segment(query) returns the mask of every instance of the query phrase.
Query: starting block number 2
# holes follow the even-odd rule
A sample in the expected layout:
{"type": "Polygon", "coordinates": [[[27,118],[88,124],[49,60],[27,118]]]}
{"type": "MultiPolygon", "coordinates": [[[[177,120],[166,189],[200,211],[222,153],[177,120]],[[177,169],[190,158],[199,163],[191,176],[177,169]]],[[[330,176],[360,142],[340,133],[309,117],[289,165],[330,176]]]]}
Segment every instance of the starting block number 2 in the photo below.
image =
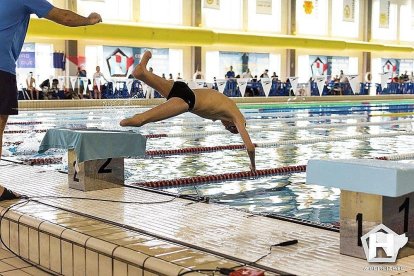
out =
{"type": "MultiPolygon", "coordinates": [[[[108,169],[107,167],[110,163],[112,160],[112,158],[108,158],[98,170],[97,174],[103,174],[112,173],[112,169],[108,169]]],[[[78,182],[79,182],[79,178],[77,177],[78,171],[77,165],[77,161],[75,161],[73,162],[74,172],[73,181],[78,182]]]]}
{"type": "MultiPolygon", "coordinates": [[[[404,212],[404,232],[406,233],[408,232],[409,208],[410,199],[406,198],[402,205],[399,208],[399,212],[400,214],[403,210],[404,212]]],[[[363,215],[362,213],[358,213],[356,217],[357,225],[357,244],[358,246],[362,246],[361,238],[362,236],[362,229],[363,215]]]]}

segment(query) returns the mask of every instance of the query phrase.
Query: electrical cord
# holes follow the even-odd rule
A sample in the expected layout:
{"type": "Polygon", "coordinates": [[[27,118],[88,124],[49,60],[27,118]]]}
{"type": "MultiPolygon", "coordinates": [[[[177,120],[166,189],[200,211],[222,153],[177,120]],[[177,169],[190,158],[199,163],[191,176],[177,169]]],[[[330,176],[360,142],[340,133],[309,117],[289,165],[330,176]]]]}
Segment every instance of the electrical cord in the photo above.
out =
{"type": "Polygon", "coordinates": [[[107,202],[125,204],[138,204],[142,205],[161,204],[168,203],[172,202],[178,198],[179,198],[179,195],[176,196],[170,199],[163,201],[150,201],[146,202],[136,201],[122,201],[105,199],[93,198],[80,197],[60,196],[32,196],[28,199],[30,199],[37,202],[39,202],[34,199],[68,199],[81,200],[92,201],[107,202]]]}
{"type": "MultiPolygon", "coordinates": [[[[264,255],[252,262],[247,263],[242,265],[235,266],[230,268],[226,268],[206,269],[199,269],[188,271],[178,274],[178,276],[180,276],[191,273],[196,272],[213,272],[213,276],[215,271],[216,272],[220,272],[221,275],[230,275],[230,273],[235,272],[236,269],[239,268],[243,267],[252,266],[256,264],[271,254],[274,247],[281,247],[293,245],[298,243],[298,239],[294,239],[292,240],[291,240],[272,245],[270,246],[269,251],[268,253],[264,255]]],[[[284,275],[292,275],[290,274],[281,274],[284,275]]]]}

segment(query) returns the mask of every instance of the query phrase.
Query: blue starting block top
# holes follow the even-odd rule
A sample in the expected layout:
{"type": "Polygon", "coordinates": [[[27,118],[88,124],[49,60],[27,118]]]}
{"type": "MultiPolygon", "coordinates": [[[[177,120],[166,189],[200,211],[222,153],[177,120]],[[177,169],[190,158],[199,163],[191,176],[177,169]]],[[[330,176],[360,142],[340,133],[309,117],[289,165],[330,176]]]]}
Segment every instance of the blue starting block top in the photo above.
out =
{"type": "Polygon", "coordinates": [[[395,161],[350,159],[351,160],[309,160],[307,167],[306,183],[338,188],[345,190],[392,197],[399,197],[414,192],[414,165],[410,164],[395,162],[395,161]]]}
{"type": "Polygon", "coordinates": [[[54,129],[49,129],[45,135],[37,152],[42,153],[51,148],[67,149],[71,149],[75,150],[79,162],[101,159],[124,157],[139,156],[145,155],[146,145],[146,138],[140,134],[132,132],[102,130],[94,128],[90,129],[69,129],[58,128],[54,129]]]}

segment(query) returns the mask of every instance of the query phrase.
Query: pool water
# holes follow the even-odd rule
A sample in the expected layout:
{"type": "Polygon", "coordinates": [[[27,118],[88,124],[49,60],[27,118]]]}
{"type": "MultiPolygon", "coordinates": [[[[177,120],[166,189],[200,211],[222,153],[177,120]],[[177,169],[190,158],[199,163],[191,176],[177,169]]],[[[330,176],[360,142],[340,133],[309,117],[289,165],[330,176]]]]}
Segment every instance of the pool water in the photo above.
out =
{"type": "MultiPolygon", "coordinates": [[[[277,168],[282,166],[305,165],[309,159],[369,158],[413,152],[414,140],[408,135],[400,135],[412,131],[412,116],[387,116],[393,112],[413,112],[413,106],[410,102],[398,103],[393,102],[376,104],[340,104],[262,105],[240,106],[247,120],[248,129],[253,142],[261,144],[284,142],[288,144],[266,147],[257,147],[256,158],[257,169],[277,168]],[[396,135],[385,137],[339,140],[344,136],[359,136],[363,134],[391,134],[396,135]],[[321,142],[303,143],[321,137],[321,142]],[[336,127],[335,124],[350,124],[336,127]],[[375,125],[365,125],[367,121],[375,125]],[[331,137],[330,141],[322,140],[331,137]]],[[[17,161],[40,156],[36,152],[46,129],[58,127],[97,127],[102,129],[131,130],[144,134],[174,133],[176,137],[147,139],[147,150],[157,150],[242,144],[241,136],[228,133],[212,134],[208,132],[225,130],[220,124],[205,120],[189,113],[181,115],[163,122],[149,124],[141,128],[121,128],[118,124],[121,119],[146,110],[145,108],[134,108],[108,105],[102,109],[21,111],[19,115],[10,117],[4,138],[4,158],[17,161]],[[24,133],[9,133],[15,131],[24,133]]],[[[306,173],[293,173],[284,175],[218,182],[203,185],[168,188],[170,192],[203,196],[208,196],[211,201],[262,214],[275,214],[324,223],[333,223],[339,221],[339,189],[306,184],[306,173]]],[[[245,171],[249,170],[249,158],[244,150],[226,150],[205,153],[126,159],[126,183],[153,181],[245,171]]],[[[66,152],[62,150],[52,150],[45,153],[49,156],[63,157],[63,164],[45,165],[45,170],[66,170],[66,152]]],[[[411,159],[400,162],[413,162],[411,159]]]]}

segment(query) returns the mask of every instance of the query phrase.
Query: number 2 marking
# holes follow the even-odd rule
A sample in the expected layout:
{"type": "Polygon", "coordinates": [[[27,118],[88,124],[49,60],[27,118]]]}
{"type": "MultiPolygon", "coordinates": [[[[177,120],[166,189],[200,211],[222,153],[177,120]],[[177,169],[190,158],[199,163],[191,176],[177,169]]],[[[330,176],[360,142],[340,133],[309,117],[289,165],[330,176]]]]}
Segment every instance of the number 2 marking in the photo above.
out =
{"type": "Polygon", "coordinates": [[[110,163],[112,159],[113,158],[108,158],[103,165],[99,168],[98,173],[112,173],[112,169],[108,169],[106,168],[110,163]]]}
{"type": "Polygon", "coordinates": [[[76,169],[76,161],[73,162],[74,172],[73,181],[78,182],[79,182],[79,178],[77,178],[77,173],[78,173],[76,169]]]}

